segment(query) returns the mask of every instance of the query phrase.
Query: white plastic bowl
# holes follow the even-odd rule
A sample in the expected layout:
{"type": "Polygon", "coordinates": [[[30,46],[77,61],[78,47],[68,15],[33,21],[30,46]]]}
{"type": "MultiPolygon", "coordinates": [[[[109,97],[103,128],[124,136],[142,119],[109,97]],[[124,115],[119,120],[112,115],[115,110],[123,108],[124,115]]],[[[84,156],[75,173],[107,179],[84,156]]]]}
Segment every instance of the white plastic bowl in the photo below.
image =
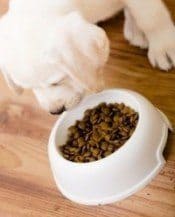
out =
{"type": "Polygon", "coordinates": [[[89,205],[95,205],[111,203],[126,198],[142,188],[152,180],[161,169],[165,162],[162,153],[167,140],[168,132],[168,128],[170,128],[170,124],[165,115],[154,107],[149,101],[139,94],[130,90],[120,89],[114,89],[112,90],[107,90],[97,94],[92,95],[83,100],[78,107],[70,111],[64,113],[57,121],[52,131],[49,142],[48,150],[51,167],[55,181],[62,194],[71,200],[78,203],[89,205]],[[59,146],[65,143],[67,136],[67,130],[69,126],[75,123],[75,120],[81,119],[85,110],[93,107],[99,104],[101,102],[113,103],[116,102],[122,102],[134,109],[139,113],[139,120],[136,128],[130,139],[118,150],[109,156],[98,161],[87,163],[75,163],[64,159],[58,149],[59,146]]]}

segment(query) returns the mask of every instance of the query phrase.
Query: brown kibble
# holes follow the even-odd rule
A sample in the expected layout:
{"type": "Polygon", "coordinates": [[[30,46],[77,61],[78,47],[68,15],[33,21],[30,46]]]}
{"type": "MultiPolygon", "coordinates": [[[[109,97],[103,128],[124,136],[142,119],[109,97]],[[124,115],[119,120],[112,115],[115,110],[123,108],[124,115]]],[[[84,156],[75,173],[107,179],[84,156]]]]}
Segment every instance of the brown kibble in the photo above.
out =
{"type": "Polygon", "coordinates": [[[129,131],[129,135],[130,137],[133,133],[135,129],[131,129],[130,133],[129,131]]]}
{"type": "Polygon", "coordinates": [[[100,151],[100,150],[96,148],[97,149],[93,149],[92,154],[93,157],[97,157],[100,151]]]}
{"type": "Polygon", "coordinates": [[[79,155],[77,155],[74,159],[75,162],[82,162],[83,160],[83,156],[79,155]]]}
{"type": "Polygon", "coordinates": [[[107,142],[110,141],[111,137],[110,135],[107,135],[106,134],[105,139],[107,142]]]}
{"type": "Polygon", "coordinates": [[[87,142],[89,140],[92,133],[87,133],[84,138],[85,141],[87,142]]]}
{"type": "Polygon", "coordinates": [[[61,146],[60,150],[62,153],[64,158],[71,161],[79,163],[84,163],[99,160],[106,157],[114,152],[124,144],[132,135],[136,127],[139,117],[137,112],[122,103],[118,104],[118,103],[111,104],[101,103],[95,107],[84,112],[84,116],[81,120],[77,120],[75,124],[68,129],[68,139],[65,145],[61,146]]]}
{"type": "Polygon", "coordinates": [[[114,144],[116,148],[118,148],[122,145],[121,142],[120,142],[117,140],[113,142],[115,143],[112,144],[114,144]]]}
{"type": "Polygon", "coordinates": [[[112,153],[111,151],[105,151],[104,153],[104,157],[106,157],[112,153]]]}
{"type": "Polygon", "coordinates": [[[87,149],[87,147],[86,146],[82,146],[81,151],[81,153],[84,153],[87,149]]]}
{"type": "MultiPolygon", "coordinates": [[[[77,140],[78,144],[84,143],[85,143],[84,138],[83,137],[79,137],[77,140]]],[[[83,145],[84,145],[85,144],[83,144],[83,145]]]]}
{"type": "Polygon", "coordinates": [[[74,153],[78,153],[79,149],[74,147],[71,147],[70,146],[69,151],[72,155],[74,153]]]}
{"type": "Polygon", "coordinates": [[[89,120],[89,116],[84,116],[83,120],[86,124],[89,120]]]}
{"type": "Polygon", "coordinates": [[[75,126],[72,126],[68,129],[69,131],[70,132],[73,134],[77,132],[77,128],[75,126]]]}
{"type": "Polygon", "coordinates": [[[77,140],[75,140],[72,142],[73,146],[77,146],[78,144],[77,140]]]}
{"type": "Polygon", "coordinates": [[[64,158],[69,159],[69,154],[63,154],[64,158]]]}
{"type": "Polygon", "coordinates": [[[82,141],[78,143],[78,147],[82,147],[87,143],[84,141],[82,141]]]}
{"type": "Polygon", "coordinates": [[[112,121],[110,117],[105,117],[104,121],[107,123],[110,123],[112,121]]]}
{"type": "Polygon", "coordinates": [[[90,117],[90,121],[93,125],[94,124],[98,121],[98,114],[95,114],[90,117]]]}
{"type": "Polygon", "coordinates": [[[102,120],[105,120],[106,116],[103,112],[102,114],[101,112],[100,117],[102,120]]]}
{"type": "Polygon", "coordinates": [[[95,115],[96,111],[95,107],[92,111],[91,109],[91,116],[93,117],[95,115]]]}
{"type": "Polygon", "coordinates": [[[114,122],[117,123],[119,122],[119,116],[117,115],[115,115],[113,119],[114,122]]]}
{"type": "Polygon", "coordinates": [[[114,149],[114,145],[110,144],[109,144],[107,148],[107,150],[112,152],[114,149]]]}
{"type": "Polygon", "coordinates": [[[101,149],[105,151],[107,150],[108,146],[109,145],[105,142],[104,141],[101,145],[101,149]]]}
{"type": "Polygon", "coordinates": [[[92,162],[96,160],[94,157],[90,157],[88,158],[89,162],[92,162]]]}
{"type": "Polygon", "coordinates": [[[118,104],[118,109],[121,110],[123,109],[125,105],[123,104],[125,103],[122,103],[118,104]]]}
{"type": "Polygon", "coordinates": [[[110,113],[110,108],[108,107],[102,107],[101,110],[105,115],[109,115],[110,113]]]}
{"type": "Polygon", "coordinates": [[[95,131],[93,134],[93,140],[97,142],[100,140],[100,136],[98,132],[99,131],[95,131]]]}
{"type": "Polygon", "coordinates": [[[130,108],[126,106],[122,109],[122,113],[125,114],[129,113],[130,112],[130,108]]]}
{"type": "Polygon", "coordinates": [[[102,130],[108,130],[109,126],[108,123],[104,122],[101,122],[100,126],[102,130]]]}
{"type": "Polygon", "coordinates": [[[75,132],[74,135],[74,139],[78,139],[79,137],[79,132],[75,132]]]}
{"type": "Polygon", "coordinates": [[[102,103],[101,103],[96,107],[100,108],[105,107],[108,105],[104,102],[102,103]]]}
{"type": "Polygon", "coordinates": [[[92,152],[88,151],[84,153],[83,156],[83,157],[87,157],[91,156],[91,153],[92,152]]]}
{"type": "Polygon", "coordinates": [[[85,122],[80,122],[78,125],[78,127],[82,130],[83,130],[87,127],[86,126],[85,122]]]}
{"type": "Polygon", "coordinates": [[[91,112],[90,108],[89,110],[88,108],[84,113],[85,116],[90,116],[91,112]]]}

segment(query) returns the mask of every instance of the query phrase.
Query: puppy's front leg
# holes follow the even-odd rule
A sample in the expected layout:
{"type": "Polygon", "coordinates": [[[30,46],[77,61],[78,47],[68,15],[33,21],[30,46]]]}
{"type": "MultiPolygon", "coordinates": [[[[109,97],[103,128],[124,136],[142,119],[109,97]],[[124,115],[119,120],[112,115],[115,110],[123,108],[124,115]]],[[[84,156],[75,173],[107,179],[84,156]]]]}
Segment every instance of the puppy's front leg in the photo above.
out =
{"type": "Polygon", "coordinates": [[[148,57],[151,63],[154,67],[157,66],[163,70],[167,70],[174,66],[175,66],[175,28],[173,22],[167,9],[161,0],[122,0],[125,2],[125,6],[127,7],[134,18],[138,27],[143,31],[147,38],[149,45],[148,57]]]}
{"type": "Polygon", "coordinates": [[[134,18],[130,12],[131,11],[126,8],[124,10],[125,19],[124,26],[124,35],[125,37],[132,45],[137,46],[141,48],[148,48],[148,42],[146,37],[145,36],[144,32],[138,27],[136,22],[134,18]]]}

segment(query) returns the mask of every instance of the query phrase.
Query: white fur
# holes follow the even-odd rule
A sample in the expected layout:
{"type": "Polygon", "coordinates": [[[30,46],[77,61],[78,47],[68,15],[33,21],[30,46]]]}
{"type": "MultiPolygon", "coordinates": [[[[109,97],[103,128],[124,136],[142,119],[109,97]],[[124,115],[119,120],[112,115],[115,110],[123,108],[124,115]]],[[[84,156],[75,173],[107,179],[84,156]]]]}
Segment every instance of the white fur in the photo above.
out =
{"type": "Polygon", "coordinates": [[[149,47],[148,54],[151,64],[165,70],[169,69],[175,65],[175,30],[172,21],[166,8],[160,0],[83,0],[32,0],[28,1],[20,0],[11,0],[9,10],[0,20],[0,67],[7,80],[9,85],[19,92],[21,92],[21,88],[28,88],[33,90],[42,107],[51,112],[55,112],[64,106],[68,109],[77,104],[87,91],[99,91],[102,82],[102,69],[108,59],[109,51],[109,42],[104,30],[94,24],[99,21],[104,20],[112,16],[120,10],[125,8],[125,17],[124,34],[131,44],[144,48],[149,47]]]}

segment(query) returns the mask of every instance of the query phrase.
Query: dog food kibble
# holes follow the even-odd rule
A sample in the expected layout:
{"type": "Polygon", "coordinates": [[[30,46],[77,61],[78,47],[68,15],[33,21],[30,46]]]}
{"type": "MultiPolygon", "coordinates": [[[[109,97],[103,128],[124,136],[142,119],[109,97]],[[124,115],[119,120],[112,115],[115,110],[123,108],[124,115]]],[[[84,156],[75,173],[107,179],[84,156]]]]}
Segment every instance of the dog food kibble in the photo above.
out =
{"type": "Polygon", "coordinates": [[[97,106],[84,112],[84,116],[82,120],[76,121],[75,125],[69,127],[68,132],[68,138],[67,143],[60,147],[60,149],[65,159],[75,162],[90,162],[98,160],[108,156],[119,148],[130,138],[136,127],[138,120],[138,113],[129,107],[122,103],[118,104],[119,103],[110,104],[102,103],[97,106]]]}

